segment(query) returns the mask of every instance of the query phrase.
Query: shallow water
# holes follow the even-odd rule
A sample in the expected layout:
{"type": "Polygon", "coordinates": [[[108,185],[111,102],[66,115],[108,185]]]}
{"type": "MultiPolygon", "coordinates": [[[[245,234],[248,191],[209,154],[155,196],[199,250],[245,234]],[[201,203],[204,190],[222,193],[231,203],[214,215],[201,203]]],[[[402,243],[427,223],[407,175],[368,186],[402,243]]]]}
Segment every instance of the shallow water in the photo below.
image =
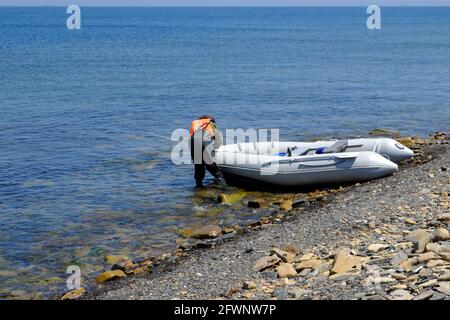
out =
{"type": "Polygon", "coordinates": [[[174,166],[170,160],[172,130],[187,127],[193,118],[206,112],[214,114],[222,128],[280,128],[282,138],[293,140],[360,135],[376,127],[393,128],[407,134],[423,135],[436,130],[449,131],[450,115],[450,8],[382,8],[382,31],[367,31],[365,8],[201,8],[115,8],[82,8],[82,30],[67,31],[65,8],[0,8],[0,296],[12,290],[50,294],[64,289],[67,265],[82,265],[83,281],[87,281],[105,266],[105,254],[147,255],[167,250],[177,237],[176,230],[208,222],[227,223],[253,218],[250,210],[219,210],[209,197],[206,201],[192,190],[193,166],[174,166]]]}

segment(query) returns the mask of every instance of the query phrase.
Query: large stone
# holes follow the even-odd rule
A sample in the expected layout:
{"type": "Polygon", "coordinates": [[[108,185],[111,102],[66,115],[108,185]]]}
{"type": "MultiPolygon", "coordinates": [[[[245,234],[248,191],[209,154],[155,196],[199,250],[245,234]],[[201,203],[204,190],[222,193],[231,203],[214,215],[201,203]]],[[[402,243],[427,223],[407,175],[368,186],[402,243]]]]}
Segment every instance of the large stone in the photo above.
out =
{"type": "Polygon", "coordinates": [[[446,295],[450,295],[450,283],[448,282],[440,282],[438,288],[437,286],[436,290],[446,295]]]}
{"type": "Polygon", "coordinates": [[[323,263],[318,267],[316,269],[317,274],[321,274],[326,275],[328,276],[330,272],[329,271],[331,270],[332,266],[330,263],[326,262],[324,263],[323,263]]]}
{"type": "Polygon", "coordinates": [[[293,294],[295,299],[299,299],[310,294],[312,291],[313,290],[305,289],[299,288],[301,289],[296,289],[292,291],[293,294]]]}
{"type": "Polygon", "coordinates": [[[329,279],[335,281],[347,281],[355,278],[359,275],[357,273],[353,272],[352,273],[348,273],[334,274],[329,276],[329,279]]]}
{"type": "Polygon", "coordinates": [[[437,279],[433,279],[429,280],[425,282],[420,284],[419,287],[421,288],[425,288],[433,286],[437,283],[437,279]]]}
{"type": "Polygon", "coordinates": [[[278,266],[277,266],[276,270],[279,278],[289,278],[297,276],[297,273],[294,267],[289,263],[282,263],[278,266]]]}
{"type": "Polygon", "coordinates": [[[177,234],[185,238],[187,238],[191,237],[192,233],[192,230],[188,229],[179,229],[175,231],[176,233],[177,234]]]}
{"type": "Polygon", "coordinates": [[[359,269],[366,259],[362,257],[355,256],[350,253],[350,249],[346,248],[342,248],[337,254],[333,266],[331,270],[331,274],[335,274],[346,273],[352,271],[356,268],[359,269]]]}
{"type": "Polygon", "coordinates": [[[293,204],[293,200],[291,199],[284,199],[280,204],[280,209],[285,210],[283,211],[288,211],[292,209],[293,204]]]}
{"type": "Polygon", "coordinates": [[[323,261],[319,259],[315,258],[313,259],[312,259],[295,264],[295,269],[299,272],[305,269],[316,269],[320,267],[323,263],[323,261]]]}
{"type": "Polygon", "coordinates": [[[421,268],[418,274],[419,276],[423,277],[427,277],[432,275],[433,274],[432,270],[425,268],[421,268]]]}
{"type": "Polygon", "coordinates": [[[432,235],[432,240],[435,241],[439,241],[446,240],[450,239],[450,234],[448,230],[444,228],[439,228],[435,230],[432,235]]]}
{"type": "Polygon", "coordinates": [[[446,261],[450,262],[450,253],[444,252],[445,253],[440,253],[441,258],[446,261]]]}
{"type": "Polygon", "coordinates": [[[279,249],[272,249],[270,254],[274,254],[280,258],[283,262],[288,263],[292,263],[294,260],[295,256],[296,255],[289,252],[279,249]]]}
{"type": "Polygon", "coordinates": [[[249,200],[248,203],[248,207],[257,209],[260,208],[267,208],[268,206],[268,202],[266,200],[262,199],[255,199],[253,200],[249,200]]]}
{"type": "Polygon", "coordinates": [[[392,273],[391,276],[397,280],[402,281],[407,279],[408,277],[403,273],[392,273]]]}
{"type": "Polygon", "coordinates": [[[257,286],[255,282],[253,281],[245,281],[243,284],[243,289],[247,290],[251,290],[256,288],[257,286]]]}
{"type": "Polygon", "coordinates": [[[317,260],[317,258],[314,253],[310,252],[305,254],[304,254],[301,256],[297,256],[295,260],[295,262],[301,262],[310,260],[314,258],[316,258],[317,260]]]}
{"type": "Polygon", "coordinates": [[[408,255],[403,251],[400,251],[394,255],[391,259],[390,261],[391,265],[395,266],[396,267],[400,265],[400,264],[408,259],[408,255]]]}
{"type": "Polygon", "coordinates": [[[447,222],[445,221],[450,221],[450,213],[446,213],[438,215],[436,219],[440,221],[447,222]]]}
{"type": "Polygon", "coordinates": [[[409,300],[413,299],[413,297],[410,293],[409,291],[400,289],[392,292],[391,292],[390,296],[390,300],[409,300]]]}
{"type": "Polygon", "coordinates": [[[236,193],[228,194],[220,194],[217,199],[219,203],[228,204],[233,204],[238,202],[244,198],[247,194],[246,192],[234,192],[236,193]]]}
{"type": "Polygon", "coordinates": [[[369,280],[370,278],[372,284],[385,284],[397,282],[397,280],[392,277],[386,276],[380,276],[376,277],[369,277],[369,280]]]}
{"type": "Polygon", "coordinates": [[[417,259],[415,258],[410,258],[400,263],[399,266],[402,269],[407,272],[410,272],[412,270],[412,266],[417,263],[417,259]]]}
{"type": "Polygon", "coordinates": [[[413,147],[416,143],[415,144],[415,139],[411,137],[401,137],[403,138],[399,138],[395,141],[397,141],[403,145],[409,148],[413,147]]]}
{"type": "Polygon", "coordinates": [[[414,248],[413,246],[414,251],[420,253],[424,251],[426,246],[432,240],[432,236],[427,230],[421,229],[419,229],[412,232],[405,237],[407,241],[408,240],[413,242],[414,248]]]}
{"type": "Polygon", "coordinates": [[[66,293],[66,294],[62,296],[61,300],[71,300],[76,299],[80,297],[85,293],[85,289],[83,288],[78,288],[66,293]]]}
{"type": "Polygon", "coordinates": [[[126,275],[123,271],[119,270],[115,270],[111,271],[107,271],[102,273],[95,278],[95,281],[99,284],[105,283],[105,282],[113,280],[119,278],[126,277],[126,275]]]}
{"type": "Polygon", "coordinates": [[[394,138],[400,138],[400,132],[398,131],[382,128],[378,128],[371,130],[369,133],[369,135],[376,136],[380,136],[394,138]]]}
{"type": "Polygon", "coordinates": [[[444,260],[438,259],[436,260],[432,260],[428,261],[427,266],[427,268],[432,268],[441,266],[445,266],[448,265],[448,262],[444,260]]]}
{"type": "Polygon", "coordinates": [[[274,255],[270,256],[265,256],[261,258],[256,261],[254,267],[254,271],[263,271],[278,264],[281,260],[278,256],[274,255]]]}
{"type": "Polygon", "coordinates": [[[435,291],[433,295],[429,300],[431,301],[436,300],[441,300],[445,299],[446,295],[439,292],[437,292],[435,291]]]}
{"type": "Polygon", "coordinates": [[[408,289],[408,286],[406,284],[397,284],[392,286],[388,289],[391,291],[398,290],[402,289],[400,290],[404,290],[408,289]]]}
{"type": "Polygon", "coordinates": [[[444,248],[438,243],[428,243],[426,246],[426,251],[431,252],[433,252],[439,255],[444,248]]]}
{"type": "Polygon", "coordinates": [[[125,261],[121,261],[115,264],[111,267],[111,270],[121,270],[125,272],[126,273],[130,271],[132,269],[137,267],[139,265],[135,264],[132,260],[123,260],[125,261]]]}
{"type": "Polygon", "coordinates": [[[382,244],[370,244],[367,249],[369,252],[376,253],[389,247],[388,245],[382,244]]]}
{"type": "Polygon", "coordinates": [[[250,292],[246,292],[242,294],[242,296],[244,299],[248,299],[249,300],[253,298],[254,296],[254,294],[250,292]]]}
{"type": "Polygon", "coordinates": [[[206,225],[194,230],[193,229],[191,236],[192,238],[201,239],[215,238],[220,235],[222,230],[219,226],[215,225],[206,225]]]}
{"type": "Polygon", "coordinates": [[[439,277],[439,281],[450,281],[450,272],[447,272],[443,274],[439,277]]]}
{"type": "Polygon", "coordinates": [[[428,291],[425,291],[421,293],[412,299],[415,300],[427,300],[431,298],[433,296],[434,292],[435,291],[430,290],[426,290],[428,291]]]}
{"type": "Polygon", "coordinates": [[[438,255],[433,252],[425,252],[427,253],[420,254],[418,257],[418,261],[419,263],[428,262],[429,260],[438,259],[439,257],[438,255]]]}

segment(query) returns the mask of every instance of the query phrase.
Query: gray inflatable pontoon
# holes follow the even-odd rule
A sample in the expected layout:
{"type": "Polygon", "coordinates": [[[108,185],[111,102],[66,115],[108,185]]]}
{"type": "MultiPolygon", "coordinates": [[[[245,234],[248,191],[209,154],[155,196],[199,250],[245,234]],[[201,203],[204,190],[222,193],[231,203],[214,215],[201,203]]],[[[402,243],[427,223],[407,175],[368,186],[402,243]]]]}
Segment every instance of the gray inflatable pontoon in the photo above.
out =
{"type": "Polygon", "coordinates": [[[366,181],[389,175],[399,170],[396,163],[412,157],[413,152],[395,140],[384,138],[378,139],[360,139],[308,142],[276,142],[246,143],[227,145],[221,147],[215,151],[215,161],[226,175],[237,176],[266,183],[283,186],[298,186],[366,181]]]}

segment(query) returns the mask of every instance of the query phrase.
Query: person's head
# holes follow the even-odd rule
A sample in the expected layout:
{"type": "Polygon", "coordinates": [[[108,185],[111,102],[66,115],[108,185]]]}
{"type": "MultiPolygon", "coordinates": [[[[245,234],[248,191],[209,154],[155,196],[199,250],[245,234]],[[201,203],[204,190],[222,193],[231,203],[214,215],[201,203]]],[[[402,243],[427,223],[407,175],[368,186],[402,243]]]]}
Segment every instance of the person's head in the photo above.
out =
{"type": "Polygon", "coordinates": [[[209,119],[213,122],[215,123],[215,119],[212,115],[206,114],[204,116],[203,114],[200,118],[199,116],[199,119],[209,119]]]}

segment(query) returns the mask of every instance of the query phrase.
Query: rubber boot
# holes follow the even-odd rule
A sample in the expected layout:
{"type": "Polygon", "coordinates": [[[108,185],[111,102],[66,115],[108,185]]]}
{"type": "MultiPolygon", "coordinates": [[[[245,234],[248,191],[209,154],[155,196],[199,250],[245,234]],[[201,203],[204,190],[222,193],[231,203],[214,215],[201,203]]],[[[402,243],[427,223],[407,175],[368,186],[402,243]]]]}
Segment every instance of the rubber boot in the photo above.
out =
{"type": "Polygon", "coordinates": [[[195,188],[199,189],[204,187],[203,182],[201,181],[196,181],[196,185],[195,188]]]}

